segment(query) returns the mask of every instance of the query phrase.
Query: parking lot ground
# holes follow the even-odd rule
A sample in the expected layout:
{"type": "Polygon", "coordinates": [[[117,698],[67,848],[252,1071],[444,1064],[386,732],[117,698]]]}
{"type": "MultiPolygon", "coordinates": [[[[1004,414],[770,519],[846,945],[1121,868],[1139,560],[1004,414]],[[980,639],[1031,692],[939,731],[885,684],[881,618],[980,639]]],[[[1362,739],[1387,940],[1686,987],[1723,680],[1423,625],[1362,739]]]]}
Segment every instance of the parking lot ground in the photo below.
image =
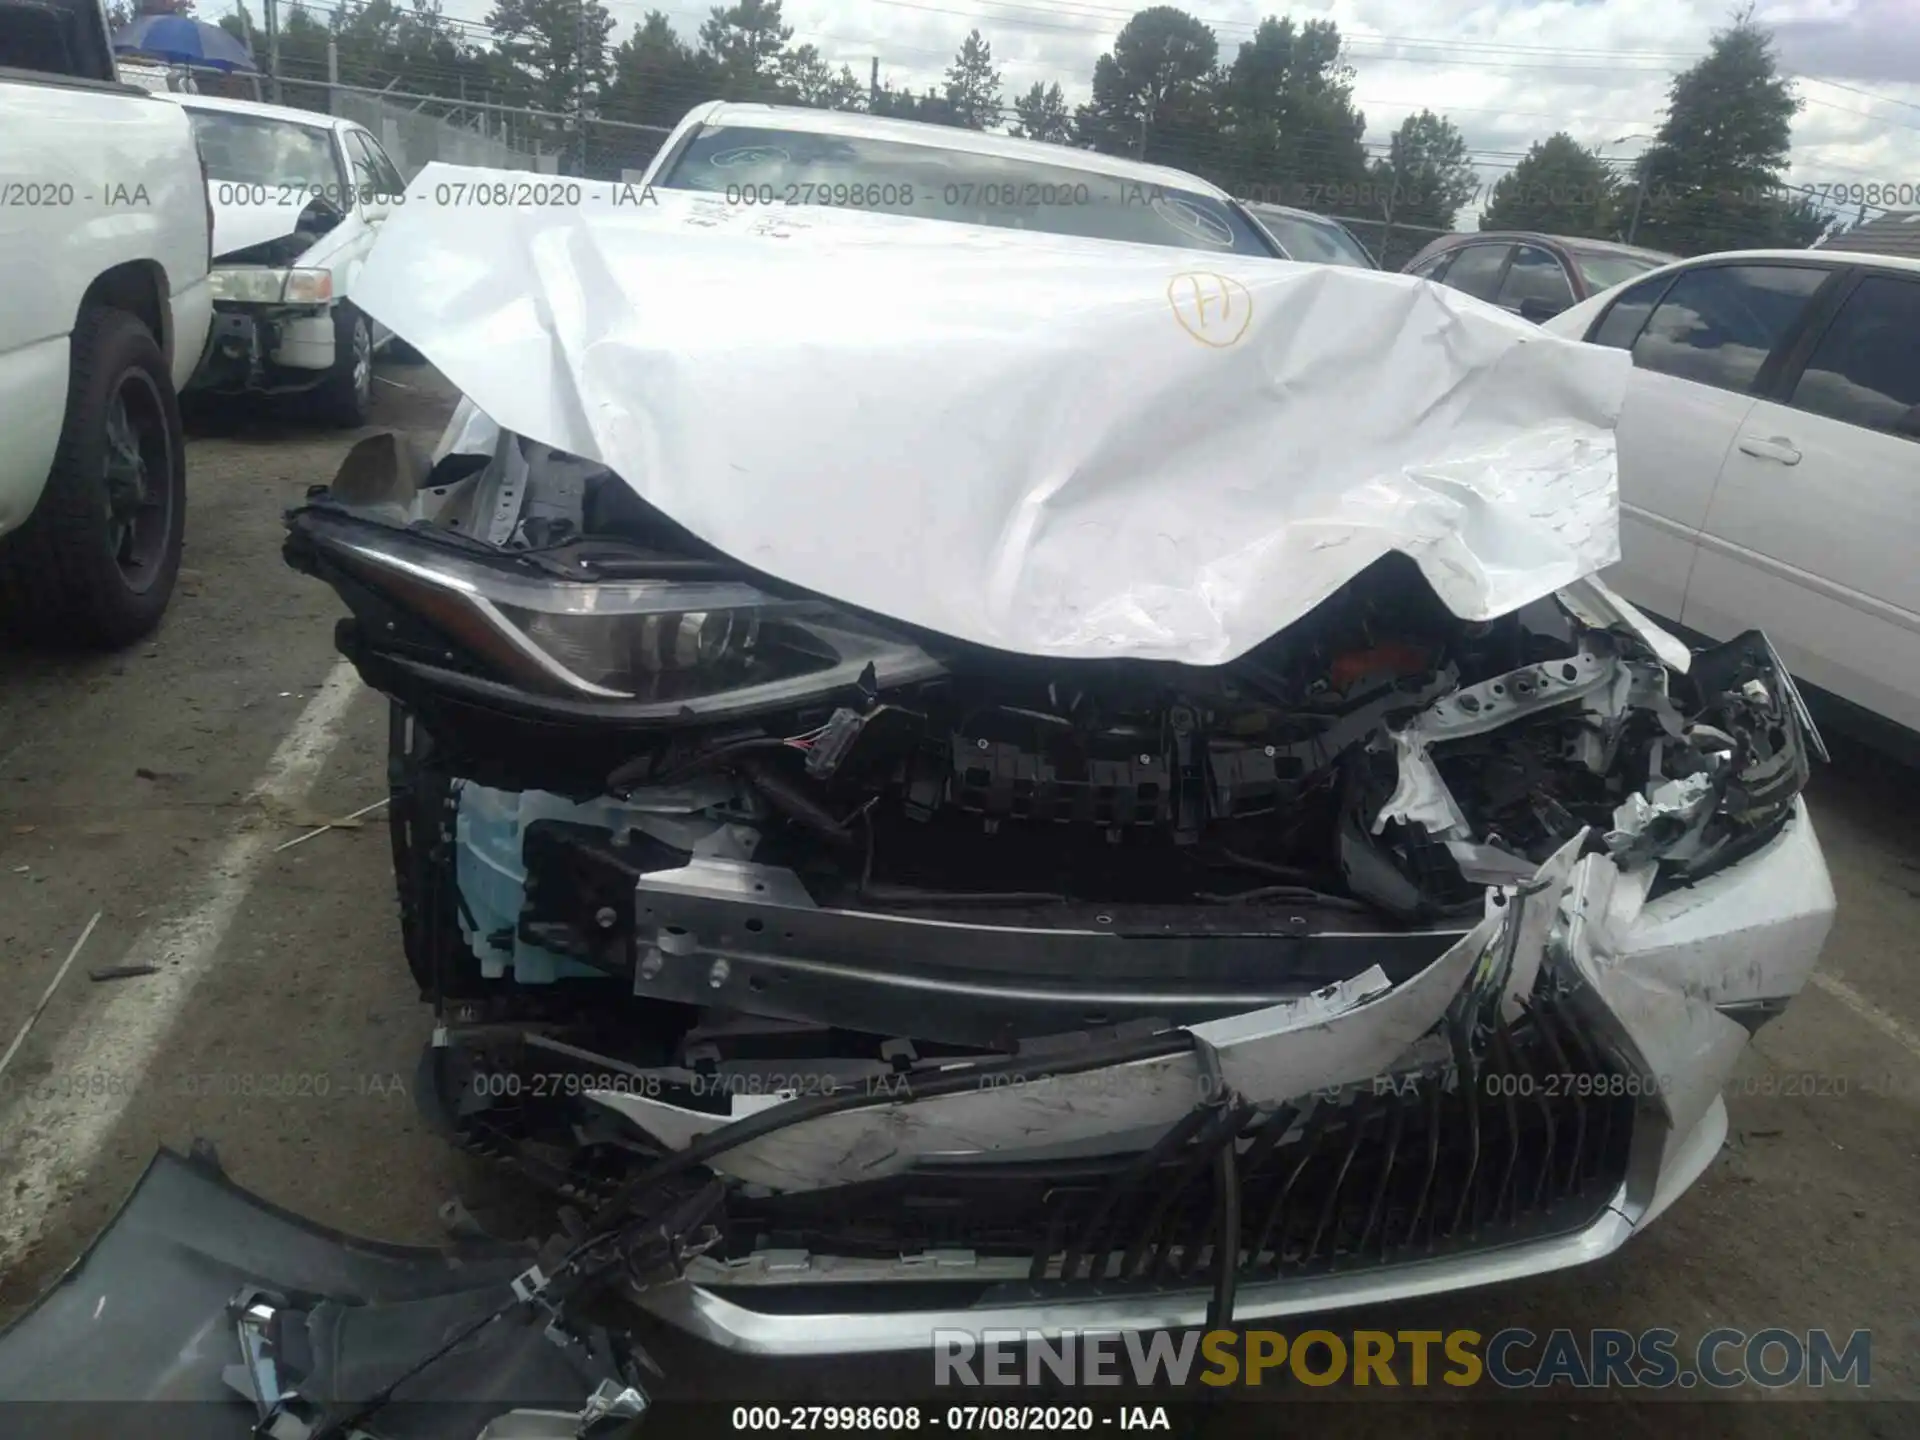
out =
{"type": "MultiPolygon", "coordinates": [[[[158,635],[122,655],[79,659],[0,649],[0,1043],[13,1036],[96,911],[100,921],[0,1084],[0,1309],[9,1316],[59,1274],[112,1213],[156,1147],[209,1139],[237,1182],[330,1226],[399,1242],[439,1239],[441,1203],[459,1194],[475,1213],[512,1223],[537,1210],[509,1179],[454,1154],[419,1121],[410,1091],[429,1022],[400,960],[383,816],[277,851],[282,842],[384,796],[385,709],[335,658],[333,593],[289,571],[280,560],[281,511],[331,476],[351,437],[292,418],[239,415],[192,439],[188,551],[179,597],[158,635]],[[90,969],[151,963],[154,974],[93,982],[90,969]]],[[[1817,1425],[1840,1436],[1912,1434],[1920,1395],[1920,1227],[1920,775],[1842,744],[1810,796],[1841,904],[1819,979],[1751,1048],[1730,1094],[1731,1140],[1698,1186],[1623,1252],[1582,1271],[1326,1321],[1335,1329],[1672,1328],[1691,1338],[1715,1326],[1873,1331],[1871,1399],[1908,1402],[1824,1405],[1817,1425]]],[[[777,1398],[839,1404],[932,1394],[925,1354],[838,1364],[755,1362],[661,1335],[662,1397],[777,1398]]],[[[1617,1434],[1803,1435],[1816,1419],[1802,1406],[1729,1402],[1618,1409],[1617,1434]]],[[[425,366],[382,365],[376,422],[433,436],[453,406],[452,392],[425,366]]],[[[1389,1424],[1408,1436],[1464,1433],[1478,1424],[1458,1404],[1397,1407],[1389,1424]]],[[[1323,1434],[1377,1431],[1380,1411],[1343,1405],[1320,1413],[1323,1434]]],[[[1564,1390],[1526,1410],[1542,1420],[1565,1409],[1564,1390]]],[[[1325,1395],[1391,1400],[1395,1392],[1337,1388],[1325,1395]]]]}

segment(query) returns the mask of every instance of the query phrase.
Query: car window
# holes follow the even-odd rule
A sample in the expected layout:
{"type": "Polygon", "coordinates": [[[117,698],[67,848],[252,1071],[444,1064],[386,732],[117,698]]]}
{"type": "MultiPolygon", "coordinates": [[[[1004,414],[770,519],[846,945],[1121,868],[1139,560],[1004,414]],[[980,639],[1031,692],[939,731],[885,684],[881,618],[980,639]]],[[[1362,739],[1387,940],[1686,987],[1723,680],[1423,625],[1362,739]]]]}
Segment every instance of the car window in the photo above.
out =
{"type": "Polygon", "coordinates": [[[1492,300],[1500,278],[1500,272],[1512,247],[1504,244],[1476,244],[1463,247],[1458,251],[1444,278],[1447,285],[1484,300],[1492,300]]]}
{"type": "Polygon", "coordinates": [[[1630,349],[1638,338],[1653,308],[1673,280],[1672,275],[1660,275],[1627,290],[1615,299],[1600,323],[1588,337],[1589,342],[1614,348],[1630,349]]]}
{"type": "Polygon", "coordinates": [[[1457,252],[1453,250],[1447,250],[1411,268],[1408,273],[1420,278],[1438,281],[1443,280],[1446,267],[1457,252]]]}
{"type": "Polygon", "coordinates": [[[354,169],[356,189],[363,199],[371,198],[378,203],[404,196],[404,182],[397,169],[381,147],[365,132],[350,130],[346,135],[348,153],[354,169]]]}
{"type": "Polygon", "coordinates": [[[1857,286],[1818,344],[1792,395],[1791,406],[1860,426],[1920,438],[1920,282],[1870,275],[1857,286]]]}
{"type": "Polygon", "coordinates": [[[1570,306],[1574,299],[1572,287],[1559,260],[1549,252],[1534,246],[1523,245],[1516,248],[1513,263],[1499,291],[1496,303],[1516,309],[1526,301],[1535,301],[1560,309],[1570,306]]]}
{"type": "Polygon", "coordinates": [[[55,76],[109,83],[116,81],[115,60],[97,6],[82,0],[0,0],[0,68],[39,72],[55,76]]]}
{"type": "Polygon", "coordinates": [[[398,168],[381,145],[367,132],[355,131],[350,133],[352,138],[359,141],[365,152],[377,180],[376,194],[399,198],[404,193],[405,181],[398,168]]]}
{"type": "Polygon", "coordinates": [[[1631,351],[1636,366],[1736,392],[1748,392],[1772,350],[1785,338],[1828,273],[1824,269],[1770,265],[1724,265],[1682,273],[1656,307],[1631,351]]]}
{"type": "Polygon", "coordinates": [[[1373,260],[1344,228],[1332,223],[1314,220],[1271,207],[1257,206],[1250,207],[1261,222],[1295,261],[1374,269],[1373,260]]]}
{"type": "Polygon", "coordinates": [[[1273,246],[1237,208],[1204,193],[1042,161],[861,136],[726,125],[702,128],[675,159],[658,185],[722,195],[730,202],[778,207],[793,204],[855,208],[948,221],[1208,251],[1273,256],[1273,246]]]}
{"type": "Polygon", "coordinates": [[[343,182],[331,132],[324,128],[255,115],[189,108],[193,132],[209,178],[215,182],[272,187],[274,191],[295,186],[323,186],[322,193],[336,188],[343,182]]]}

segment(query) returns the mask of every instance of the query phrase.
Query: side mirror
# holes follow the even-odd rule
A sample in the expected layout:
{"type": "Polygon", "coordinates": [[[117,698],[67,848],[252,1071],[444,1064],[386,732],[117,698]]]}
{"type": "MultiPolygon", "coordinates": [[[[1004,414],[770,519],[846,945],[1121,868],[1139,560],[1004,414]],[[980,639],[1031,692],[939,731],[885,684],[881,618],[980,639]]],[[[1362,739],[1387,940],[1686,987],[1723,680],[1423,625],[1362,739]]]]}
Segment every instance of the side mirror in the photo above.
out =
{"type": "Polygon", "coordinates": [[[1519,315],[1530,322],[1538,324],[1553,318],[1570,307],[1570,302],[1560,302],[1531,298],[1522,301],[1519,307],[1519,315]]]}

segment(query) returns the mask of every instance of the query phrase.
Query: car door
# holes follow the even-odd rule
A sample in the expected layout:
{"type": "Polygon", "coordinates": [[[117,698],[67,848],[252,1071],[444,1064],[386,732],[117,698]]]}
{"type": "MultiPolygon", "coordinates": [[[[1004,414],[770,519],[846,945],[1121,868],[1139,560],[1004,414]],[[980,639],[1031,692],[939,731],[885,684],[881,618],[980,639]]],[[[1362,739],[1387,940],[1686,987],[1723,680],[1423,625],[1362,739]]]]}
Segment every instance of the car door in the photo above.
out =
{"type": "Polygon", "coordinates": [[[1571,306],[1575,299],[1574,287],[1559,258],[1547,249],[1535,245],[1521,244],[1516,246],[1510,263],[1494,297],[1494,303],[1534,323],[1548,319],[1571,306]]]}
{"type": "MultiPolygon", "coordinates": [[[[1790,262],[1706,265],[1658,274],[1623,291],[1595,322],[1587,340],[1631,351],[1634,363],[1617,431],[1622,559],[1603,576],[1631,601],[1663,619],[1682,621],[1701,532],[1725,458],[1755,402],[1755,390],[1767,368],[1797,327],[1829,270],[1790,262]]],[[[1713,635],[1722,639],[1744,627],[1736,626],[1713,635]]]]}
{"type": "Polygon", "coordinates": [[[1767,630],[1795,675],[1914,730],[1920,730],[1920,274],[1865,270],[1843,274],[1825,323],[1811,326],[1738,428],[1719,478],[1702,532],[1683,622],[1713,635],[1755,626],[1767,630]]]}
{"type": "MultiPolygon", "coordinates": [[[[356,235],[336,264],[336,272],[344,276],[344,293],[350,296],[361,265],[377,237],[378,229],[393,205],[404,201],[404,182],[392,161],[368,132],[356,128],[345,131],[343,137],[353,177],[356,235]]],[[[383,344],[392,333],[370,316],[374,345],[383,344]]]]}

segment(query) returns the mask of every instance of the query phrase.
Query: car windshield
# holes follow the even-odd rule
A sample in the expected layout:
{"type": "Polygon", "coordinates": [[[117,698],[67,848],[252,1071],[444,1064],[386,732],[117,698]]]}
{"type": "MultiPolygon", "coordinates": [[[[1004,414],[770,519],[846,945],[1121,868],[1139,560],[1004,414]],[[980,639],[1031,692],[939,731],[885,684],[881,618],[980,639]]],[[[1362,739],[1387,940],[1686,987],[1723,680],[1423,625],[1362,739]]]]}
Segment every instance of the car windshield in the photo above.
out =
{"type": "Polygon", "coordinates": [[[339,173],[331,134],[323,128],[267,117],[235,113],[192,110],[192,122],[199,149],[211,180],[249,184],[284,185],[338,184],[339,173]]]}
{"type": "Polygon", "coordinates": [[[1274,237],[1291,258],[1297,261],[1351,266],[1362,268],[1377,268],[1363,247],[1342,227],[1267,207],[1256,205],[1251,207],[1256,217],[1274,237]]]}
{"type": "Polygon", "coordinates": [[[703,127],[658,183],[665,187],[721,194],[731,202],[777,206],[799,204],[840,206],[974,224],[1211,251],[1271,255],[1273,250],[1234,207],[1206,194],[1065,165],[870,137],[732,126],[703,127]]]}
{"type": "Polygon", "coordinates": [[[1659,259],[1620,253],[1570,250],[1590,293],[1595,294],[1635,278],[1659,267],[1664,261],[1659,259]]]}

